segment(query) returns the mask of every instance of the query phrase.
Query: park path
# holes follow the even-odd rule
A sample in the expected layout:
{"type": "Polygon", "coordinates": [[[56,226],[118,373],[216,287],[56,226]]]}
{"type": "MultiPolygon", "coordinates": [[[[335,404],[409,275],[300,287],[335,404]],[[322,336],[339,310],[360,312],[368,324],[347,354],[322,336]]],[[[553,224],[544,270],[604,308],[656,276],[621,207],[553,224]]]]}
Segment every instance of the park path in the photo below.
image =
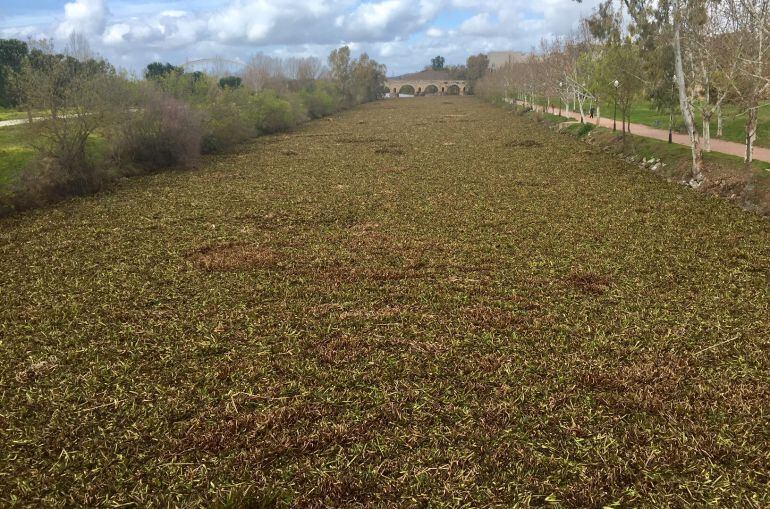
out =
{"type": "MultiPolygon", "coordinates": [[[[731,155],[743,158],[745,155],[745,144],[712,138],[710,141],[711,151],[731,155]]],[[[634,123],[630,123],[630,133],[639,136],[666,141],[668,140],[668,130],[654,128],[646,125],[634,123]]],[[[764,162],[770,162],[770,149],[754,146],[754,159],[764,162]]],[[[677,144],[690,147],[689,135],[677,133],[673,133],[672,141],[677,144]]],[[[612,128],[613,120],[606,117],[600,117],[597,124],[597,119],[589,119],[584,117],[586,122],[590,122],[603,127],[612,128]]],[[[580,112],[568,112],[562,111],[562,116],[568,116],[576,120],[580,120],[580,112]]],[[[543,106],[537,106],[538,111],[543,111],[543,106]]],[[[552,113],[557,113],[557,110],[552,108],[552,113]]],[[[618,129],[620,129],[620,122],[618,122],[618,129]]]]}
{"type": "MultiPolygon", "coordinates": [[[[28,122],[28,120],[26,119],[12,119],[10,120],[0,121],[0,127],[6,127],[18,125],[23,124],[28,122]]],[[[39,118],[35,118],[32,120],[39,120],[39,118]]]]}

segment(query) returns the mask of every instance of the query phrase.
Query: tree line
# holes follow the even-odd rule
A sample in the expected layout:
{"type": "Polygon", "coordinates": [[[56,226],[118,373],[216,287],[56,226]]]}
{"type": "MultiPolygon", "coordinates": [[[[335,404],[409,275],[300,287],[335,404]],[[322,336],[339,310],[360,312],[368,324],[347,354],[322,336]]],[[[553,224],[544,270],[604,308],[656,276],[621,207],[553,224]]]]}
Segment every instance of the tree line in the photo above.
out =
{"type": "Polygon", "coordinates": [[[141,78],[118,71],[108,62],[83,49],[83,40],[74,41],[63,53],[55,53],[49,43],[0,39],[0,105],[27,111],[31,121],[33,115],[42,119],[24,125],[30,131],[29,140],[36,153],[34,160],[20,171],[11,193],[5,193],[0,210],[24,208],[74,194],[93,192],[115,176],[193,165],[201,154],[223,151],[251,137],[287,130],[309,119],[322,117],[357,104],[381,98],[384,94],[385,67],[364,54],[354,58],[347,46],[330,53],[327,66],[317,59],[278,59],[256,54],[238,75],[215,76],[199,71],[191,72],[170,63],[153,62],[147,65],[141,78]]]}
{"type": "Polygon", "coordinates": [[[680,116],[689,137],[692,156],[691,186],[697,187],[704,181],[703,152],[710,150],[712,123],[717,122],[717,137],[721,136],[725,108],[728,104],[736,116],[743,119],[745,135],[745,162],[751,163],[756,139],[759,109],[770,103],[770,75],[769,46],[766,37],[770,29],[770,0],[621,0],[620,4],[607,0],[581,22],[579,30],[567,37],[556,37],[542,41],[539,48],[524,61],[512,63],[485,77],[479,87],[481,93],[492,99],[505,100],[518,99],[530,103],[545,101],[546,106],[573,109],[584,119],[591,108],[598,112],[611,106],[620,117],[622,130],[625,134],[634,101],[643,98],[649,100],[660,112],[668,113],[670,133],[676,116],[680,116]],[[696,113],[702,120],[700,127],[696,123],[696,113]]]}

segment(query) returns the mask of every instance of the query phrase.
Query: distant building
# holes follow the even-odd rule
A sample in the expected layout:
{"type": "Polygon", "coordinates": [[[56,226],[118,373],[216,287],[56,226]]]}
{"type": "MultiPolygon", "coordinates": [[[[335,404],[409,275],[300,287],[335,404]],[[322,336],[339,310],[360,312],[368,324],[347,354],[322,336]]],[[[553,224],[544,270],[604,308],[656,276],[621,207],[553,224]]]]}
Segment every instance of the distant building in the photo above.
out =
{"type": "Polygon", "coordinates": [[[489,65],[489,69],[493,72],[508,64],[523,62],[527,59],[527,54],[516,51],[496,51],[488,53],[489,65]]]}

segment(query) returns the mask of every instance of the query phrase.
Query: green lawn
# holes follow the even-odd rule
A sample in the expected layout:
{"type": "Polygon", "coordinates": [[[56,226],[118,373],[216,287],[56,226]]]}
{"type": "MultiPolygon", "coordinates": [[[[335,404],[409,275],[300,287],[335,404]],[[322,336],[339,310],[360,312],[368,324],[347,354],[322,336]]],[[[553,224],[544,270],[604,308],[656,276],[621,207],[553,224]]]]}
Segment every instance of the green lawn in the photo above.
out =
{"type": "Polygon", "coordinates": [[[25,126],[13,126],[11,127],[0,127],[0,193],[2,193],[14,179],[25,165],[31,160],[34,154],[34,150],[28,145],[29,135],[29,129],[25,126]]]}
{"type": "MultiPolygon", "coordinates": [[[[722,139],[743,144],[745,140],[745,118],[734,106],[726,105],[723,109],[723,134],[722,139]]],[[[638,123],[666,130],[668,129],[669,117],[668,113],[656,111],[649,103],[642,101],[633,104],[631,118],[632,123],[638,123]]],[[[770,109],[764,107],[760,112],[756,145],[762,147],[770,147],[770,109]]],[[[680,115],[677,111],[674,117],[674,129],[679,132],[686,132],[680,115]]],[[[711,133],[712,139],[717,139],[717,117],[713,115],[711,125],[711,133]]],[[[702,117],[696,110],[696,125],[702,135],[702,117]]],[[[611,109],[605,108],[602,112],[604,117],[613,115],[611,109]]]]}
{"type": "Polygon", "coordinates": [[[27,112],[18,111],[14,109],[0,108],[0,121],[8,120],[23,119],[27,118],[27,112]]]}
{"type": "MultiPolygon", "coordinates": [[[[669,112],[658,112],[648,101],[637,101],[631,107],[631,122],[667,130],[669,122],[669,112]]],[[[735,106],[727,105],[723,107],[723,135],[722,139],[743,144],[745,140],[745,117],[735,106]]],[[[760,108],[759,123],[756,145],[762,147],[770,147],[770,108],[760,108]]],[[[674,116],[674,129],[678,132],[685,132],[681,116],[677,109],[674,116]]],[[[613,114],[613,104],[602,105],[601,113],[603,117],[612,118],[613,114]]],[[[717,139],[717,120],[716,114],[712,117],[711,130],[712,139],[717,139]]],[[[696,122],[698,131],[702,133],[702,117],[696,110],[696,122]]],[[[544,99],[539,99],[535,101],[542,106],[546,105],[544,99]]],[[[554,104],[558,107],[558,103],[552,102],[554,104]]]]}
{"type": "MultiPolygon", "coordinates": [[[[30,138],[35,135],[28,125],[21,125],[17,126],[0,127],[0,195],[9,192],[9,187],[24,168],[34,157],[35,151],[30,145],[30,138]]],[[[96,133],[89,139],[88,148],[89,154],[97,161],[101,161],[106,153],[106,143],[102,136],[96,133]]]]}
{"type": "Polygon", "coordinates": [[[198,169],[135,177],[108,191],[0,220],[0,507],[768,507],[770,479],[770,232],[767,221],[728,202],[675,185],[578,140],[469,96],[381,101],[302,126],[290,133],[262,137],[229,154],[207,157],[198,169]]]}

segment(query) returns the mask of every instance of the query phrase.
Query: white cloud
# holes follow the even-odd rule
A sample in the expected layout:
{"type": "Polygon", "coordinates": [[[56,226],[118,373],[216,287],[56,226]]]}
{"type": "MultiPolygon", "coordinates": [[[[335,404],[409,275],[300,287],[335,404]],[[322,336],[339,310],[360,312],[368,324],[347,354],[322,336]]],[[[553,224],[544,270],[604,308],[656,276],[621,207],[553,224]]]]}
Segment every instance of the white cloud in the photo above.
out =
{"type": "Polygon", "coordinates": [[[77,32],[87,35],[100,35],[103,33],[109,13],[105,0],[75,0],[74,2],[66,3],[64,7],[64,18],[58,25],[55,30],[56,36],[63,39],[67,37],[73,32],[77,32]]]}
{"type": "Polygon", "coordinates": [[[259,51],[282,56],[297,54],[325,57],[330,49],[343,43],[349,43],[355,51],[363,50],[387,64],[393,72],[399,73],[422,68],[434,55],[441,54],[452,64],[462,63],[469,54],[493,50],[526,50],[537,46],[541,37],[565,33],[575,27],[581,15],[589,14],[599,0],[583,0],[582,4],[569,0],[477,0],[227,0],[110,0],[109,9],[105,0],[71,0],[59,14],[59,21],[34,22],[20,16],[0,22],[0,35],[24,37],[28,35],[56,37],[59,45],[75,30],[90,38],[95,50],[120,64],[139,69],[153,58],[177,63],[189,58],[204,58],[218,55],[247,60],[249,55],[259,51]],[[466,19],[457,21],[457,13],[467,13],[466,19]]]}
{"type": "Polygon", "coordinates": [[[497,30],[496,24],[491,21],[489,12],[482,12],[464,21],[460,27],[460,33],[467,35],[489,35],[497,30]]]}
{"type": "Polygon", "coordinates": [[[206,22],[196,15],[182,11],[164,11],[153,17],[135,17],[107,26],[102,36],[103,43],[108,46],[124,49],[143,45],[148,47],[169,50],[195,44],[205,39],[206,29],[206,22]]]}

